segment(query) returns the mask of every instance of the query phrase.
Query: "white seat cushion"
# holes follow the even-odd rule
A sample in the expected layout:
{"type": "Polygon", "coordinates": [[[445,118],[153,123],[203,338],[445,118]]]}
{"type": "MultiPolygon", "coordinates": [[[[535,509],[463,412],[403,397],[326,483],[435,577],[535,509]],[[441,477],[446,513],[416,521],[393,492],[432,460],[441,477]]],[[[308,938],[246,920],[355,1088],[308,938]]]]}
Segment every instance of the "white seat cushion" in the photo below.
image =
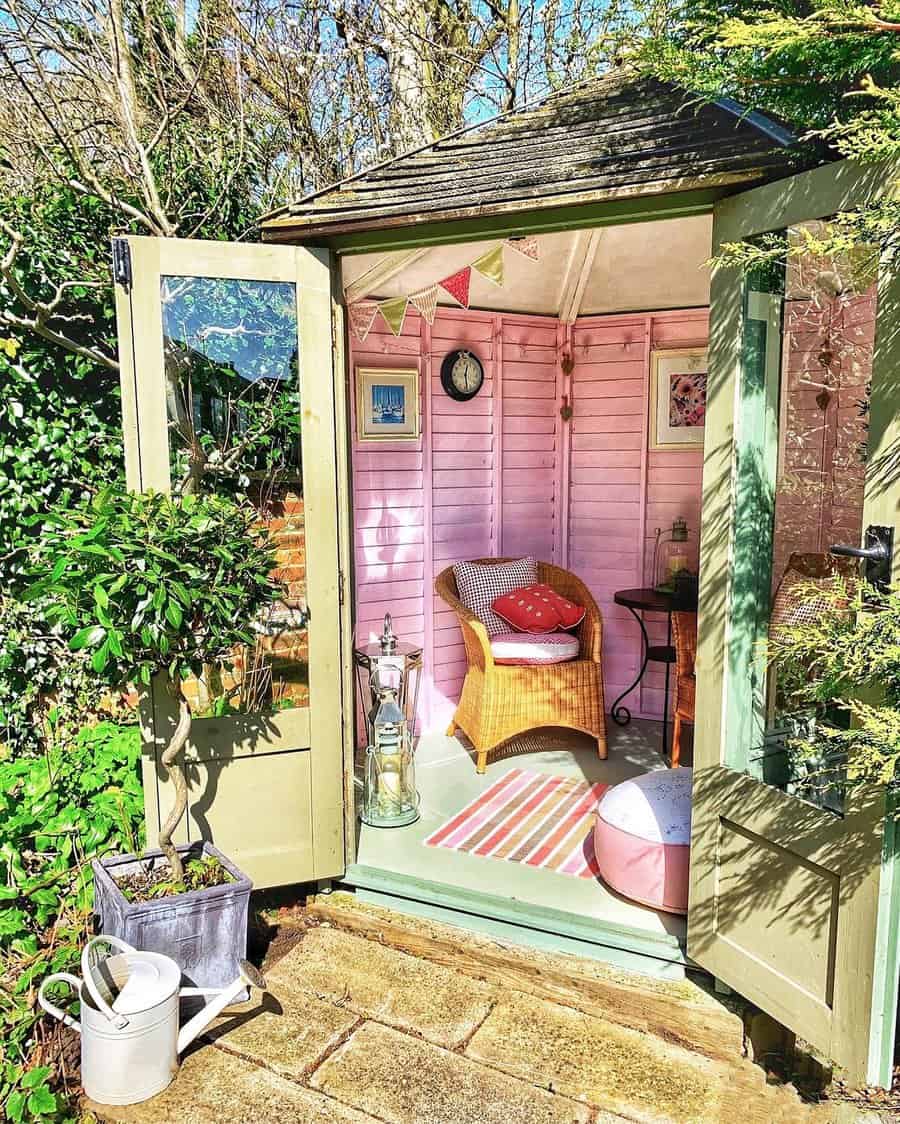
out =
{"type": "Polygon", "coordinates": [[[497,635],[491,638],[491,649],[494,660],[497,664],[526,666],[535,665],[550,665],[565,662],[577,658],[579,651],[579,641],[576,635],[565,632],[554,632],[541,635],[509,632],[497,635]]]}
{"type": "Polygon", "coordinates": [[[692,768],[675,768],[647,773],[614,786],[605,793],[598,805],[598,816],[611,826],[643,840],[655,843],[686,845],[690,844],[692,768]]]}
{"type": "Polygon", "coordinates": [[[460,600],[485,626],[489,638],[508,631],[509,626],[491,610],[493,601],[501,595],[537,583],[537,564],[534,558],[527,557],[510,562],[493,564],[465,562],[456,563],[453,568],[460,600]]]}

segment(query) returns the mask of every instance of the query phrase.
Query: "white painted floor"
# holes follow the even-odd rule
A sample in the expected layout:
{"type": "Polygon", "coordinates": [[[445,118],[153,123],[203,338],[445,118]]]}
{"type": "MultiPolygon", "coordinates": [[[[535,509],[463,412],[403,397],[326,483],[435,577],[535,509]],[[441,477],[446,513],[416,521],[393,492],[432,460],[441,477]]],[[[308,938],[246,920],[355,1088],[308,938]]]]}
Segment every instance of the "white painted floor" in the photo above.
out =
{"type": "Polygon", "coordinates": [[[478,776],[470,750],[458,739],[436,734],[422,736],[416,752],[417,785],[421,799],[419,822],[402,828],[380,829],[360,825],[357,863],[375,868],[570,912],[582,918],[595,918],[656,933],[684,936],[685,920],[675,915],[658,912],[622,898],[599,881],[578,878],[507,861],[424,846],[423,840],[513,766],[551,774],[580,776],[591,783],[615,784],[630,777],[665,767],[659,752],[661,733],[659,723],[635,719],[625,729],[609,722],[609,756],[604,762],[597,757],[595,743],[578,733],[562,730],[543,730],[516,740],[491,756],[486,774],[478,776]]]}

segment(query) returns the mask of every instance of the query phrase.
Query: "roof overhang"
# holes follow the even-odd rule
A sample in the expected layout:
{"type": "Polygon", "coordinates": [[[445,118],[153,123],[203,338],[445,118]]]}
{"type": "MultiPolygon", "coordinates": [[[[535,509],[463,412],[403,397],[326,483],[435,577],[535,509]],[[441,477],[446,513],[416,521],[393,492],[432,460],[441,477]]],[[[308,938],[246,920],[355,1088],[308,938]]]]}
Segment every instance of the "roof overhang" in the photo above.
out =
{"type": "Polygon", "coordinates": [[[713,184],[709,179],[685,180],[674,189],[672,184],[659,185],[657,192],[648,188],[588,193],[560,204],[559,200],[528,198],[513,203],[475,208],[450,208],[427,217],[374,214],[352,222],[317,221],[315,215],[281,215],[266,220],[262,226],[263,240],[282,243],[323,245],[343,254],[385,251],[528,234],[547,233],[709,213],[717,200],[740,189],[761,183],[765,178],[761,171],[751,175],[745,172],[717,175],[713,184]]]}

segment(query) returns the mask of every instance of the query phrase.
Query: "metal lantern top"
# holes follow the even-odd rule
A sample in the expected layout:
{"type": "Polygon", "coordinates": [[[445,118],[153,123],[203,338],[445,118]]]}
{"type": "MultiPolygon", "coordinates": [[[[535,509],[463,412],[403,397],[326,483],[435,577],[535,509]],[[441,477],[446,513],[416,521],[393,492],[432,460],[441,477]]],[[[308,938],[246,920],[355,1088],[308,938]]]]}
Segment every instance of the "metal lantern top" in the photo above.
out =
{"type": "Polygon", "coordinates": [[[358,687],[358,698],[361,704],[369,743],[373,738],[373,722],[381,701],[380,692],[387,687],[394,688],[398,705],[408,724],[410,733],[414,735],[420,678],[423,665],[423,647],[399,640],[393,630],[391,615],[386,613],[382,635],[370,643],[355,648],[353,653],[358,687]]]}
{"type": "Polygon", "coordinates": [[[375,641],[354,650],[354,657],[358,664],[371,671],[383,657],[402,657],[409,666],[414,667],[421,664],[423,652],[422,646],[400,641],[393,630],[391,614],[387,613],[384,619],[383,633],[375,641]]]}
{"type": "Polygon", "coordinates": [[[690,561],[688,543],[690,536],[688,525],[685,519],[680,516],[674,519],[669,528],[657,528],[653,564],[655,589],[665,592],[673,592],[681,580],[690,573],[690,561]]]}

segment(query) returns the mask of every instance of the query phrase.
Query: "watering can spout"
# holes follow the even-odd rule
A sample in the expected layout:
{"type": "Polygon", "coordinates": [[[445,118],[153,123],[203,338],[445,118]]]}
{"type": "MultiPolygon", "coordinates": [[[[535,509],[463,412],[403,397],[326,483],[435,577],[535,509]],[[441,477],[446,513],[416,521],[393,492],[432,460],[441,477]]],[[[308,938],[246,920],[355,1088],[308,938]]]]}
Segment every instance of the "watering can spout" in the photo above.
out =
{"type": "MultiPolygon", "coordinates": [[[[232,984],[216,992],[215,997],[200,1011],[181,1027],[177,1041],[177,1054],[180,1056],[196,1037],[205,1030],[216,1017],[227,1007],[233,1003],[244,989],[254,987],[260,990],[266,990],[266,982],[261,973],[247,960],[241,960],[239,975],[232,984]]],[[[202,989],[182,988],[181,995],[202,994],[209,994],[202,989]]]]}

